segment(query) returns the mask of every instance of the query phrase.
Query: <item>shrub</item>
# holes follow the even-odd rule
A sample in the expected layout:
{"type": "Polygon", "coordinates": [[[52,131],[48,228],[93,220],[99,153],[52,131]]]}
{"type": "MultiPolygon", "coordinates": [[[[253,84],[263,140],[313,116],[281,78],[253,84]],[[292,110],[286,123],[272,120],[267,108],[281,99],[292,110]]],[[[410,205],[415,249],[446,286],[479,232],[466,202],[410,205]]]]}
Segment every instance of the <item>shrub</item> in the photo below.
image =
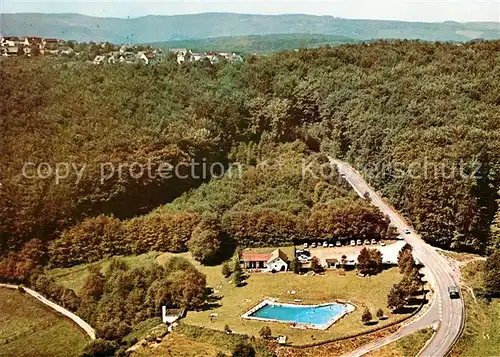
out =
{"type": "Polygon", "coordinates": [[[320,264],[320,262],[318,258],[314,256],[311,260],[311,268],[315,273],[319,273],[323,271],[323,267],[320,264]]]}
{"type": "Polygon", "coordinates": [[[250,345],[246,343],[238,343],[234,348],[233,350],[232,357],[255,357],[256,355],[255,349],[250,345]]]}
{"type": "Polygon", "coordinates": [[[290,270],[291,270],[296,274],[298,274],[300,272],[301,268],[301,264],[297,258],[296,257],[291,261],[290,266],[290,270]]]}
{"type": "Polygon", "coordinates": [[[220,232],[214,229],[208,228],[199,225],[194,229],[188,244],[189,250],[195,259],[204,264],[208,264],[213,263],[216,261],[221,249],[221,243],[220,232]]]}
{"type": "Polygon", "coordinates": [[[372,315],[368,308],[365,308],[362,315],[361,320],[363,324],[366,324],[372,320],[372,315]]]}
{"type": "Polygon", "coordinates": [[[271,330],[269,326],[264,326],[260,329],[259,333],[260,337],[264,339],[267,339],[271,337],[272,335],[272,334],[271,330]]]}
{"type": "Polygon", "coordinates": [[[222,266],[222,275],[227,278],[231,275],[232,272],[230,267],[229,262],[226,261],[222,266]]]}
{"type": "Polygon", "coordinates": [[[376,313],[376,315],[379,319],[383,317],[384,315],[384,313],[382,309],[378,309],[376,313]]]}
{"type": "Polygon", "coordinates": [[[83,352],[81,356],[84,357],[107,357],[112,356],[118,347],[118,346],[115,342],[102,339],[97,339],[88,342],[85,346],[83,352]]]}

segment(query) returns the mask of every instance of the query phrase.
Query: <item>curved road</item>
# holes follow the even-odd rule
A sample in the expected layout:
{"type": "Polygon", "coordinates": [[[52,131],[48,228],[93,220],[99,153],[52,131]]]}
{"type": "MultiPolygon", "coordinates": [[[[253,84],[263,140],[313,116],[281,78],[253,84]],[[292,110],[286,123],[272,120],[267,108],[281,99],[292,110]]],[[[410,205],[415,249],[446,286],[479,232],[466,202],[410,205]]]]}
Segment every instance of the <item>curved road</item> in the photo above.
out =
{"type": "Polygon", "coordinates": [[[413,229],[410,234],[404,234],[403,229],[410,228],[402,216],[395,211],[375,190],[371,188],[361,175],[349,165],[339,160],[330,159],[331,163],[337,165],[339,173],[345,178],[357,193],[361,196],[366,192],[370,193],[371,202],[379,208],[382,212],[390,217],[391,224],[395,226],[400,234],[413,248],[413,255],[426,267],[426,276],[434,292],[429,308],[418,318],[405,325],[392,335],[361,347],[345,356],[351,357],[360,356],[383,346],[428,326],[438,326],[437,330],[426,346],[420,351],[419,356],[443,357],[447,355],[461,333],[465,319],[465,311],[462,299],[450,299],[447,291],[448,287],[454,285],[458,286],[458,282],[454,281],[452,271],[446,260],[432,247],[423,241],[413,229]]]}
{"type": "MultiPolygon", "coordinates": [[[[82,319],[73,313],[59,305],[56,304],[47,299],[37,292],[31,289],[27,288],[23,286],[22,288],[24,289],[26,293],[32,296],[38,300],[42,303],[48,306],[67,317],[73,321],[89,335],[92,340],[96,339],[95,330],[87,323],[82,319]]],[[[0,284],[0,288],[18,289],[19,286],[10,284],[0,284]]]]}

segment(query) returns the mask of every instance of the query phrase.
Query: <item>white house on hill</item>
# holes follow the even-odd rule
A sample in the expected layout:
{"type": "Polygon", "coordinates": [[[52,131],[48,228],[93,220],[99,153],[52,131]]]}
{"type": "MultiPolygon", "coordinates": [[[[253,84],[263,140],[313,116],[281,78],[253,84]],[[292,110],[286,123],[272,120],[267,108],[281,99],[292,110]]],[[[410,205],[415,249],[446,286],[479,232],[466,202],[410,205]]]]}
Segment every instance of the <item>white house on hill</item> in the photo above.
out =
{"type": "Polygon", "coordinates": [[[281,249],[277,249],[270,253],[256,253],[248,251],[243,252],[240,259],[245,269],[258,269],[271,272],[272,271],[287,271],[288,265],[287,266],[288,258],[285,253],[280,250],[281,249]]]}

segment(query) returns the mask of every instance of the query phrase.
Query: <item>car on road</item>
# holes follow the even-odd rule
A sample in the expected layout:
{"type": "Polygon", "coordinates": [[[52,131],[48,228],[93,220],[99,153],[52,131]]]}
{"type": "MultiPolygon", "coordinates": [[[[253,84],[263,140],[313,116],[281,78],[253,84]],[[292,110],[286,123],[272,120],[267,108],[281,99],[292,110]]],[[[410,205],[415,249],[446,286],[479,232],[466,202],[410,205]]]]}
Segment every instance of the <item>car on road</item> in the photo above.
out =
{"type": "Polygon", "coordinates": [[[342,246],[342,243],[339,241],[338,241],[334,244],[338,247],[342,246]]]}
{"type": "Polygon", "coordinates": [[[448,288],[448,292],[451,299],[455,299],[460,298],[459,289],[455,286],[449,286],[448,288]]]}
{"type": "Polygon", "coordinates": [[[356,241],[357,245],[362,245],[362,243],[361,239],[359,239],[356,241]]]}
{"type": "Polygon", "coordinates": [[[344,177],[345,179],[346,175],[345,173],[341,173],[340,175],[343,179],[344,177]]]}
{"type": "Polygon", "coordinates": [[[381,241],[380,244],[381,246],[385,246],[387,244],[385,242],[381,241]]]}
{"type": "Polygon", "coordinates": [[[308,243],[304,243],[303,246],[304,249],[307,249],[308,247],[308,243]]]}
{"type": "Polygon", "coordinates": [[[326,241],[323,242],[323,247],[328,247],[328,242],[326,241]]]}
{"type": "Polygon", "coordinates": [[[355,246],[356,244],[355,240],[351,240],[350,243],[351,246],[355,246]]]}
{"type": "Polygon", "coordinates": [[[312,242],[314,243],[311,243],[311,248],[316,248],[316,243],[312,242]]]}
{"type": "Polygon", "coordinates": [[[406,234],[411,234],[411,232],[409,228],[405,228],[404,230],[403,228],[403,232],[406,234]]]}
{"type": "Polygon", "coordinates": [[[371,242],[372,246],[374,244],[378,244],[377,243],[376,239],[372,239],[371,242]]]}
{"type": "Polygon", "coordinates": [[[369,245],[370,244],[370,240],[366,239],[365,239],[363,243],[366,245],[369,245]]]}

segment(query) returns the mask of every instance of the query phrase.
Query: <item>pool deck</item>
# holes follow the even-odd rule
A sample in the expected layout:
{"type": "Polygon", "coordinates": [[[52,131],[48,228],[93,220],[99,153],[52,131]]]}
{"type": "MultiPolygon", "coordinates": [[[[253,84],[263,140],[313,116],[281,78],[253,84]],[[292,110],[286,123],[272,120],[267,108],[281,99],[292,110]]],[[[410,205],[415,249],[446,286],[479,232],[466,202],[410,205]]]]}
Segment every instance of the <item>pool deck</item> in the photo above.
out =
{"type": "Polygon", "coordinates": [[[273,299],[265,299],[245,313],[240,317],[245,319],[256,320],[268,322],[275,322],[291,324],[290,327],[301,329],[309,329],[326,330],[336,322],[347,314],[352,312],[355,310],[355,306],[349,303],[343,302],[332,302],[320,304],[312,305],[302,304],[280,303],[273,299]],[[338,314],[330,320],[325,324],[312,324],[298,323],[293,320],[289,321],[274,319],[270,319],[258,317],[250,316],[254,313],[263,307],[267,305],[289,306],[292,307],[319,307],[332,305],[333,304],[343,305],[346,309],[342,313],[338,314]]]}

